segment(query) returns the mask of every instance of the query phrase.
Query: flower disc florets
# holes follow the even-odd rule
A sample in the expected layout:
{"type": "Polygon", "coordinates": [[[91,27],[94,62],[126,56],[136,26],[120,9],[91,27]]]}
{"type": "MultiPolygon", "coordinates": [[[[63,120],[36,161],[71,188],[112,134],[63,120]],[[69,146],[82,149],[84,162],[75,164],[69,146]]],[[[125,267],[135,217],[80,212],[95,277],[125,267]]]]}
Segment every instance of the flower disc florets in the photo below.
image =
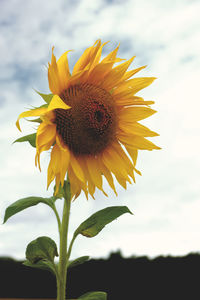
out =
{"type": "Polygon", "coordinates": [[[111,94],[103,89],[89,84],[82,84],[78,85],[72,86],[62,93],[61,97],[64,102],[72,108],[68,110],[60,109],[55,109],[55,118],[56,130],[61,137],[65,145],[67,145],[72,152],[77,155],[94,155],[103,151],[115,138],[117,121],[115,109],[111,94]]]}

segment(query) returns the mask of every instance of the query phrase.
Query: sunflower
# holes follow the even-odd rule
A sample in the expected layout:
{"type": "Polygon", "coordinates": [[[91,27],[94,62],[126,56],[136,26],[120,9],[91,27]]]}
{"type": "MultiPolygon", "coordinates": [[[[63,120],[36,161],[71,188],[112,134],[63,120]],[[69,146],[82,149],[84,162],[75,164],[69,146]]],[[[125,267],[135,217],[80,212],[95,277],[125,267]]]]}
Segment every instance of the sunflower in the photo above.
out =
{"type": "Polygon", "coordinates": [[[51,99],[46,105],[21,113],[15,125],[20,129],[19,120],[25,117],[39,117],[39,124],[36,135],[36,149],[35,164],[40,167],[40,156],[42,152],[51,149],[51,156],[48,168],[47,183],[47,189],[54,178],[57,192],[61,183],[62,187],[67,172],[70,181],[72,197],[76,198],[83,190],[87,198],[89,193],[93,198],[96,187],[105,194],[103,187],[103,176],[117,195],[113,175],[114,175],[119,184],[126,189],[127,182],[135,181],[134,172],[141,174],[136,168],[138,150],[146,150],[161,149],[145,138],[159,135],[137,122],[150,116],[157,112],[149,107],[154,101],[146,101],[135,94],[152,83],[155,77],[130,78],[146,66],[127,71],[134,57],[126,61],[117,57],[118,47],[101,60],[102,50],[106,43],[101,44],[101,40],[97,40],[94,45],[86,49],[74,66],[72,74],[70,74],[67,56],[69,51],[65,52],[57,61],[52,48],[52,57],[48,67],[48,78],[50,91],[52,92],[51,99]]]}

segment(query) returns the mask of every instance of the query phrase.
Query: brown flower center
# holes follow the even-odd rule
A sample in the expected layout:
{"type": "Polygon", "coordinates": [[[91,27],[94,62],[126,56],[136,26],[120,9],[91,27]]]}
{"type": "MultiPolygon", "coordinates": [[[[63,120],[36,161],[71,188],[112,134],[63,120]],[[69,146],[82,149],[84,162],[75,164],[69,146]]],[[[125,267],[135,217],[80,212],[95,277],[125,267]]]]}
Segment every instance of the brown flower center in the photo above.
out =
{"type": "Polygon", "coordinates": [[[112,96],[105,90],[90,84],[79,84],[71,87],[64,91],[60,96],[65,103],[72,107],[68,110],[60,109],[55,109],[55,122],[57,131],[63,141],[75,155],[94,155],[101,152],[112,142],[115,137],[117,121],[115,108],[112,96]]]}

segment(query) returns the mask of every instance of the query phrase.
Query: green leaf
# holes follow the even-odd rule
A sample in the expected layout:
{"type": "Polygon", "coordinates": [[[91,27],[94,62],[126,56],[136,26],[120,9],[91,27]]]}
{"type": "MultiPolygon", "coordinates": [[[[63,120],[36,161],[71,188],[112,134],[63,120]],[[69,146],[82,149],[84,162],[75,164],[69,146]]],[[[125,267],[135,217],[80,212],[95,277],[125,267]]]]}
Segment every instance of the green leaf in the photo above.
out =
{"type": "Polygon", "coordinates": [[[104,292],[98,291],[94,291],[96,292],[89,292],[79,297],[78,299],[85,300],[106,300],[107,298],[107,294],[104,292]]]}
{"type": "Polygon", "coordinates": [[[52,209],[53,205],[53,197],[49,198],[36,197],[32,196],[32,197],[23,198],[19,200],[18,200],[12,204],[6,209],[4,219],[4,223],[12,216],[25,209],[38,204],[41,203],[43,203],[51,207],[52,209]]]}
{"type": "Polygon", "coordinates": [[[36,268],[50,271],[51,273],[55,274],[55,271],[53,263],[52,263],[49,261],[45,260],[41,260],[36,263],[32,264],[31,262],[27,260],[27,261],[24,262],[23,265],[34,268],[36,268]]]}
{"type": "Polygon", "coordinates": [[[89,256],[84,256],[80,257],[72,261],[69,261],[68,264],[68,268],[71,268],[76,266],[82,264],[88,260],[89,260],[89,256]]]}
{"type": "Polygon", "coordinates": [[[97,212],[87,219],[87,220],[80,224],[80,225],[77,229],[74,234],[76,237],[78,234],[82,234],[84,236],[89,237],[93,237],[97,235],[105,226],[106,225],[125,213],[129,213],[132,214],[130,210],[125,206],[113,206],[101,210],[97,212]]]}
{"type": "Polygon", "coordinates": [[[36,91],[43,99],[47,104],[49,104],[54,95],[52,94],[44,94],[37,91],[36,91]]]}
{"type": "Polygon", "coordinates": [[[45,236],[41,237],[40,237],[28,244],[27,248],[26,249],[26,256],[27,260],[31,262],[33,264],[37,263],[39,261],[44,259],[51,262],[54,262],[54,257],[59,255],[58,254],[57,247],[55,242],[50,238],[45,236]]]}
{"type": "Polygon", "coordinates": [[[28,141],[29,142],[31,146],[36,147],[36,133],[32,133],[34,134],[27,135],[20,138],[14,141],[13,143],[20,142],[24,142],[28,141]]]}

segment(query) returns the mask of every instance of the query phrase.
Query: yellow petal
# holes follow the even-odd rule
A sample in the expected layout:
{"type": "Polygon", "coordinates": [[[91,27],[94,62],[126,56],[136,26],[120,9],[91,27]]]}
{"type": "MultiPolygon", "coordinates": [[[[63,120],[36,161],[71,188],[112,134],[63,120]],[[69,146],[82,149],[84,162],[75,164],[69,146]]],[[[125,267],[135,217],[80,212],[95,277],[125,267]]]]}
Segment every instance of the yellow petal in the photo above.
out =
{"type": "Polygon", "coordinates": [[[118,176],[120,175],[115,175],[116,178],[120,185],[125,189],[127,188],[126,179],[122,177],[118,176]]]}
{"type": "Polygon", "coordinates": [[[102,173],[105,177],[108,183],[115,193],[117,197],[117,194],[114,184],[113,178],[111,173],[106,167],[103,163],[101,158],[100,157],[99,162],[100,169],[102,173]]]}
{"type": "Polygon", "coordinates": [[[138,121],[139,121],[148,117],[156,113],[156,111],[150,108],[146,107],[128,107],[126,108],[125,108],[120,111],[119,112],[119,124],[121,121],[124,122],[132,123],[138,121]]]}
{"type": "Polygon", "coordinates": [[[126,146],[127,147],[125,147],[132,160],[134,165],[134,169],[137,174],[141,176],[142,175],[140,171],[135,168],[137,160],[138,154],[138,150],[131,148],[130,148],[126,146]]]}
{"type": "Polygon", "coordinates": [[[55,177],[59,172],[60,168],[60,152],[60,148],[55,144],[51,152],[51,157],[50,162],[48,168],[47,184],[47,188],[55,177]]]}
{"type": "Polygon", "coordinates": [[[118,142],[114,143],[113,142],[112,146],[115,150],[121,159],[122,161],[123,159],[124,169],[126,169],[128,175],[135,181],[134,173],[133,170],[134,172],[134,167],[132,163],[124,151],[121,146],[118,142]]]}
{"type": "Polygon", "coordinates": [[[116,57],[120,44],[119,44],[116,49],[115,49],[106,56],[101,62],[104,63],[115,60],[116,58],[116,57]]]}
{"type": "Polygon", "coordinates": [[[123,134],[118,134],[118,138],[121,143],[130,148],[136,149],[145,150],[162,149],[161,148],[157,146],[148,140],[143,137],[139,136],[132,136],[123,134]]]}
{"type": "Polygon", "coordinates": [[[129,134],[137,135],[145,137],[149,137],[158,136],[158,134],[156,132],[152,131],[148,128],[136,122],[131,123],[123,122],[121,121],[119,124],[119,128],[122,132],[129,134]]]}
{"type": "Polygon", "coordinates": [[[95,185],[92,179],[88,170],[88,165],[87,167],[86,159],[82,157],[78,157],[80,158],[78,160],[81,167],[83,171],[85,180],[87,181],[89,194],[94,198],[92,199],[96,199],[94,197],[95,188],[95,185]]]}
{"type": "MultiPolygon", "coordinates": [[[[93,46],[86,49],[82,55],[76,63],[73,70],[72,75],[76,75],[74,74],[82,70],[84,70],[87,65],[91,62],[92,57],[95,53],[94,54],[94,49],[96,46],[96,44],[100,45],[100,40],[97,40],[93,46]]],[[[97,50],[98,52],[98,49],[97,50]]]]}
{"type": "Polygon", "coordinates": [[[82,168],[81,169],[80,165],[78,161],[72,153],[71,152],[70,160],[70,164],[73,170],[75,175],[76,175],[78,179],[84,183],[85,181],[85,180],[82,168]]]}
{"type": "Polygon", "coordinates": [[[114,148],[110,147],[105,150],[104,151],[102,155],[103,162],[108,169],[112,171],[111,172],[115,175],[116,178],[116,174],[119,177],[125,178],[126,180],[130,182],[130,180],[128,177],[127,171],[125,170],[123,161],[122,160],[119,155],[115,152],[114,148]]]}
{"type": "Polygon", "coordinates": [[[59,146],[62,151],[67,151],[68,153],[69,150],[67,146],[68,145],[65,145],[62,139],[58,134],[57,132],[56,139],[56,144],[59,146]]]}
{"type": "Polygon", "coordinates": [[[122,78],[122,80],[120,81],[124,81],[128,79],[137,73],[141,70],[147,67],[146,65],[144,66],[143,66],[133,70],[127,71],[122,78]]]}
{"type": "Polygon", "coordinates": [[[55,181],[56,185],[55,195],[58,193],[61,181],[60,176],[60,174],[57,174],[56,177],[56,183],[55,181]]]}
{"type": "Polygon", "coordinates": [[[86,79],[89,83],[99,85],[101,84],[101,82],[104,78],[110,71],[111,70],[114,63],[115,62],[110,62],[106,63],[103,63],[97,64],[91,72],[86,79]]]}
{"type": "Polygon", "coordinates": [[[40,156],[43,151],[46,151],[50,149],[53,143],[52,141],[48,142],[47,144],[43,145],[39,148],[37,148],[36,156],[35,157],[35,164],[36,168],[38,164],[38,166],[40,171],[41,171],[40,160],[40,156]]]}
{"type": "Polygon", "coordinates": [[[36,138],[36,146],[38,150],[41,146],[42,146],[51,142],[52,144],[55,140],[56,134],[56,126],[55,124],[51,125],[43,123],[42,122],[38,128],[36,138]]]}
{"type": "Polygon", "coordinates": [[[75,195],[79,192],[80,192],[80,182],[76,176],[75,175],[72,169],[70,167],[68,171],[68,175],[70,182],[70,189],[72,199],[74,196],[75,195]]]}
{"type": "Polygon", "coordinates": [[[47,108],[45,107],[40,107],[42,108],[38,108],[23,112],[20,114],[16,122],[16,124],[17,128],[21,131],[20,125],[19,124],[19,120],[22,118],[28,117],[32,117],[39,116],[45,113],[46,111],[47,113],[47,108]]]}
{"type": "Polygon", "coordinates": [[[48,75],[49,87],[52,93],[57,95],[61,93],[62,92],[61,88],[59,75],[58,68],[56,61],[56,57],[55,57],[53,52],[54,48],[53,46],[52,51],[52,56],[51,63],[49,63],[48,71],[48,75]]]}
{"type": "Polygon", "coordinates": [[[110,90],[117,85],[128,68],[132,62],[134,58],[133,56],[132,58],[125,62],[114,68],[106,75],[102,84],[102,88],[107,89],[105,90],[110,90]]]}
{"type": "Polygon", "coordinates": [[[66,89],[68,81],[71,76],[70,74],[68,62],[67,55],[72,50],[68,50],[70,51],[66,51],[59,59],[58,58],[57,65],[59,76],[61,89],[64,90],[66,89]]]}
{"type": "Polygon", "coordinates": [[[65,184],[64,183],[65,176],[69,165],[70,157],[70,152],[66,147],[65,151],[61,151],[61,166],[60,175],[61,181],[61,185],[65,184]]]}
{"type": "Polygon", "coordinates": [[[88,188],[89,194],[93,197],[91,198],[95,199],[94,195],[96,187],[95,189],[95,185],[91,179],[89,179],[88,182],[88,188]]]}
{"type": "Polygon", "coordinates": [[[133,96],[129,98],[130,97],[123,97],[121,98],[113,96],[114,101],[117,106],[125,106],[140,105],[144,105],[148,106],[151,105],[155,103],[154,101],[143,101],[145,100],[141,97],[133,96]]]}
{"type": "Polygon", "coordinates": [[[87,199],[88,199],[88,191],[86,185],[78,179],[76,175],[74,173],[71,167],[69,165],[68,174],[70,182],[71,198],[75,197],[75,200],[81,192],[81,190],[83,190],[87,199]]]}
{"type": "Polygon", "coordinates": [[[109,42],[105,42],[105,44],[104,42],[98,50],[95,57],[94,58],[92,62],[91,60],[91,63],[89,67],[90,72],[97,64],[98,64],[100,60],[103,47],[109,42]]]}
{"type": "Polygon", "coordinates": [[[43,133],[43,131],[44,133],[46,129],[49,124],[45,122],[42,122],[38,127],[37,131],[37,135],[39,135],[43,133]]]}
{"type": "Polygon", "coordinates": [[[79,72],[84,69],[87,64],[89,63],[89,59],[92,48],[92,47],[88,48],[87,48],[79,59],[76,63],[73,70],[72,74],[73,76],[78,72],[79,72]]]}
{"type": "Polygon", "coordinates": [[[94,62],[100,47],[101,47],[101,40],[97,40],[92,48],[90,55],[90,60],[88,65],[89,69],[92,67],[93,63],[94,62]]]}
{"type": "Polygon", "coordinates": [[[102,178],[97,159],[94,157],[88,157],[86,160],[87,165],[90,176],[93,182],[99,189],[103,191],[102,188],[102,178]]]}
{"type": "Polygon", "coordinates": [[[71,76],[68,82],[68,87],[69,87],[78,83],[83,82],[84,82],[85,78],[86,80],[88,76],[88,70],[82,70],[84,71],[79,71],[74,74],[76,75],[71,76]]]}
{"type": "Polygon", "coordinates": [[[126,146],[126,149],[130,156],[133,162],[134,166],[136,165],[138,154],[138,150],[136,150],[126,146]]]}
{"type": "Polygon", "coordinates": [[[53,111],[49,111],[49,112],[47,111],[46,113],[40,116],[40,118],[45,124],[49,124],[50,125],[54,124],[54,122],[55,116],[53,111]]]}
{"type": "Polygon", "coordinates": [[[156,78],[154,77],[143,77],[139,78],[134,78],[122,83],[114,90],[113,95],[116,97],[121,98],[127,95],[133,95],[135,94],[142,89],[150,85],[156,78]]]}
{"type": "Polygon", "coordinates": [[[64,103],[64,102],[58,95],[54,95],[48,107],[48,112],[53,110],[56,109],[64,109],[66,110],[71,108],[71,107],[64,103]]]}
{"type": "Polygon", "coordinates": [[[47,189],[48,189],[51,183],[54,179],[56,175],[55,174],[51,168],[48,168],[47,175],[47,189]]]}
{"type": "Polygon", "coordinates": [[[50,163],[52,166],[52,168],[55,174],[58,174],[60,171],[61,163],[60,165],[61,159],[61,151],[59,147],[55,144],[51,152],[51,159],[50,163]]]}

